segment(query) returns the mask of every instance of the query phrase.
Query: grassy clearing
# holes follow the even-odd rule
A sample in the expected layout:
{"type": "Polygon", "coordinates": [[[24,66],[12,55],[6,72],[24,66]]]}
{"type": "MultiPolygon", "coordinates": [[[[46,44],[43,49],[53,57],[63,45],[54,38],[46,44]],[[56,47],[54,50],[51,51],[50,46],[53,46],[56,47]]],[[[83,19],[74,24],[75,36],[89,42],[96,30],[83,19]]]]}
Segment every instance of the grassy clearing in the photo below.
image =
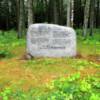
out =
{"type": "MultiPolygon", "coordinates": [[[[36,98],[34,97],[40,98],[43,100],[45,99],[40,96],[43,95],[43,97],[51,97],[47,100],[57,100],[59,99],[52,99],[52,94],[53,95],[55,96],[53,98],[56,98],[54,93],[56,89],[58,92],[57,96],[58,95],[61,94],[61,90],[60,92],[57,88],[51,91],[50,89],[46,87],[46,84],[52,82],[50,81],[55,80],[59,78],[65,77],[65,78],[75,73],[80,73],[80,78],[77,84],[76,83],[76,79],[75,82],[72,82],[73,85],[79,86],[79,85],[83,79],[84,78],[86,78],[86,82],[83,82],[83,86],[85,84],[89,84],[91,83],[87,83],[87,76],[94,77],[94,75],[97,80],[99,76],[100,78],[100,58],[97,57],[100,57],[100,33],[99,35],[100,30],[95,30],[95,34],[94,38],[89,38],[85,40],[79,35],[78,34],[77,42],[78,54],[76,57],[72,58],[35,58],[31,60],[26,60],[24,56],[26,52],[26,43],[25,39],[20,39],[19,41],[16,37],[16,32],[14,31],[5,32],[5,34],[4,36],[0,35],[0,99],[7,100],[32,100],[36,98]]],[[[99,100],[98,97],[99,95],[97,94],[96,96],[96,92],[95,88],[91,86],[91,91],[95,91],[94,95],[93,93],[92,93],[88,95],[92,98],[97,98],[95,99],[89,99],[90,100],[99,100]]],[[[94,80],[91,82],[94,82],[99,88],[99,80],[96,84],[94,80]]],[[[81,30],[77,30],[79,34],[80,32],[81,34],[81,30]]],[[[78,93],[81,95],[80,88],[78,93]]],[[[68,96],[70,99],[70,95],[69,94],[65,96],[68,96]]],[[[58,86],[59,85],[54,85],[54,87],[58,86]]],[[[69,90],[70,88],[72,86],[69,86],[69,90]]],[[[79,98],[79,100],[82,100],[82,99],[79,98]]],[[[87,100],[87,99],[83,99],[83,100],[87,100]]],[[[71,98],[73,95],[72,93],[72,95],[71,98]]]]}

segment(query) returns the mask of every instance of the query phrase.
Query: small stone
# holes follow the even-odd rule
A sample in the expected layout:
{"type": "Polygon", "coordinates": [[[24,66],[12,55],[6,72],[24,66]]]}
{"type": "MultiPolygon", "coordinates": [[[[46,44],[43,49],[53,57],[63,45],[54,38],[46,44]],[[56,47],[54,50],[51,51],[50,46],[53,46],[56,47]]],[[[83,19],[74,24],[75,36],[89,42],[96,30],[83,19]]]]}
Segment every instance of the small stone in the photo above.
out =
{"type": "Polygon", "coordinates": [[[32,59],[32,56],[29,54],[27,54],[26,57],[28,59],[32,59]]]}

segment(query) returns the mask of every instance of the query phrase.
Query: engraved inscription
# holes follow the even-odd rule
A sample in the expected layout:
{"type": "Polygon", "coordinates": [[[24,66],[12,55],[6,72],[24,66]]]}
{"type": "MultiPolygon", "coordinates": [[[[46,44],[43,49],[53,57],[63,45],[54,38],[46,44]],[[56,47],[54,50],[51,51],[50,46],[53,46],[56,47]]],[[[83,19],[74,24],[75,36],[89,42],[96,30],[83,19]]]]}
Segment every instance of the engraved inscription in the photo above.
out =
{"type": "Polygon", "coordinates": [[[70,43],[69,39],[53,39],[52,43],[53,41],[53,45],[60,45],[63,46],[61,45],[66,46],[67,44],[71,44],[70,43]]]}
{"type": "Polygon", "coordinates": [[[32,38],[31,41],[32,44],[39,45],[44,44],[49,42],[49,38],[32,38]]]}
{"type": "Polygon", "coordinates": [[[65,49],[67,47],[63,46],[59,46],[49,45],[43,45],[38,47],[40,48],[38,49],[65,49]]]}
{"type": "Polygon", "coordinates": [[[69,36],[71,34],[69,34],[65,31],[61,31],[59,32],[60,31],[53,33],[53,37],[56,38],[64,38],[69,36]]]}

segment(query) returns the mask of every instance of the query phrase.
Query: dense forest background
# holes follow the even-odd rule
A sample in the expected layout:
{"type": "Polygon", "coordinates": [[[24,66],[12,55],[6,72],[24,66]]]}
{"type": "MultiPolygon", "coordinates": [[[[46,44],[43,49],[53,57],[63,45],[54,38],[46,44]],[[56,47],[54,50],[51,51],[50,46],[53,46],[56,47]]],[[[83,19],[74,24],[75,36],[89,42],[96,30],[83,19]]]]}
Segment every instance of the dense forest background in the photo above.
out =
{"type": "Polygon", "coordinates": [[[75,28],[83,28],[83,36],[86,36],[87,32],[87,29],[89,26],[90,30],[90,35],[93,35],[92,29],[95,28],[99,28],[100,26],[100,0],[0,0],[0,30],[5,30],[16,29],[18,32],[18,37],[20,38],[25,29],[31,24],[34,23],[51,23],[68,26],[71,26],[75,28]]]}

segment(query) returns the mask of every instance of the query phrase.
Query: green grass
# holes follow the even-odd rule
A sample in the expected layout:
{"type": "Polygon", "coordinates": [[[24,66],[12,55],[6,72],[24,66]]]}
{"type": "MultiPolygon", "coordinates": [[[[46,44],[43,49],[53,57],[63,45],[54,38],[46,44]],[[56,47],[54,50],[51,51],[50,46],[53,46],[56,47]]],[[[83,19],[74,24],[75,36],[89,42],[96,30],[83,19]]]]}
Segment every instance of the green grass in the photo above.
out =
{"type": "Polygon", "coordinates": [[[89,96],[88,97],[88,100],[100,100],[98,98],[100,94],[97,93],[100,88],[100,82],[98,81],[98,77],[100,77],[100,63],[98,57],[100,57],[100,30],[95,28],[95,32],[94,37],[89,37],[85,40],[84,41],[83,37],[79,34],[83,32],[80,30],[75,30],[78,32],[77,41],[77,46],[78,56],[73,58],[34,58],[31,60],[25,60],[24,54],[25,56],[26,52],[26,42],[25,38],[19,39],[17,39],[16,35],[16,31],[12,30],[7,32],[4,32],[4,35],[2,35],[2,31],[0,31],[0,99],[7,100],[39,100],[65,100],[65,97],[69,98],[69,100],[72,98],[72,100],[79,99],[77,100],[87,100],[85,97],[89,96]],[[69,80],[68,76],[72,75],[75,73],[80,73],[80,76],[79,74],[75,74],[72,78],[70,76],[70,80],[73,80],[71,86],[68,80],[69,80]],[[85,87],[86,93],[80,89],[80,87],[83,89],[85,85],[89,86],[90,87],[85,87]],[[67,90],[66,85],[68,85],[68,89],[67,94],[62,89],[67,90]],[[72,89],[71,87],[73,87],[78,90],[77,92],[72,89]],[[60,90],[59,89],[59,84],[61,85],[60,90]],[[64,99],[60,99],[63,95],[64,99]],[[61,80],[64,79],[64,80],[62,84],[61,80]],[[91,92],[87,91],[89,88],[91,92]],[[69,92],[68,94],[68,91],[73,91],[71,93],[69,92]],[[76,96],[79,94],[79,95],[78,99],[76,96]],[[84,94],[84,98],[85,99],[82,99],[82,98],[84,94]],[[63,84],[66,84],[64,88],[63,84]],[[75,95],[72,93],[73,92],[75,92],[75,95]],[[83,87],[80,86],[81,83],[83,87]],[[77,77],[79,77],[78,79],[77,81],[77,77]],[[52,88],[53,86],[53,89],[49,89],[52,88]],[[93,78],[92,80],[90,79],[93,78]]]}
{"type": "Polygon", "coordinates": [[[94,29],[94,36],[93,37],[87,36],[87,37],[84,41],[84,37],[81,36],[82,32],[82,30],[78,29],[77,32],[78,36],[76,37],[78,37],[77,41],[78,45],[77,48],[78,48],[78,52],[81,52],[82,54],[86,54],[90,55],[88,54],[93,55],[98,55],[99,54],[100,56],[100,29],[94,29]],[[81,33],[81,34],[80,35],[80,33],[81,33]],[[90,50],[91,50],[91,51],[90,52],[90,50]]]}

